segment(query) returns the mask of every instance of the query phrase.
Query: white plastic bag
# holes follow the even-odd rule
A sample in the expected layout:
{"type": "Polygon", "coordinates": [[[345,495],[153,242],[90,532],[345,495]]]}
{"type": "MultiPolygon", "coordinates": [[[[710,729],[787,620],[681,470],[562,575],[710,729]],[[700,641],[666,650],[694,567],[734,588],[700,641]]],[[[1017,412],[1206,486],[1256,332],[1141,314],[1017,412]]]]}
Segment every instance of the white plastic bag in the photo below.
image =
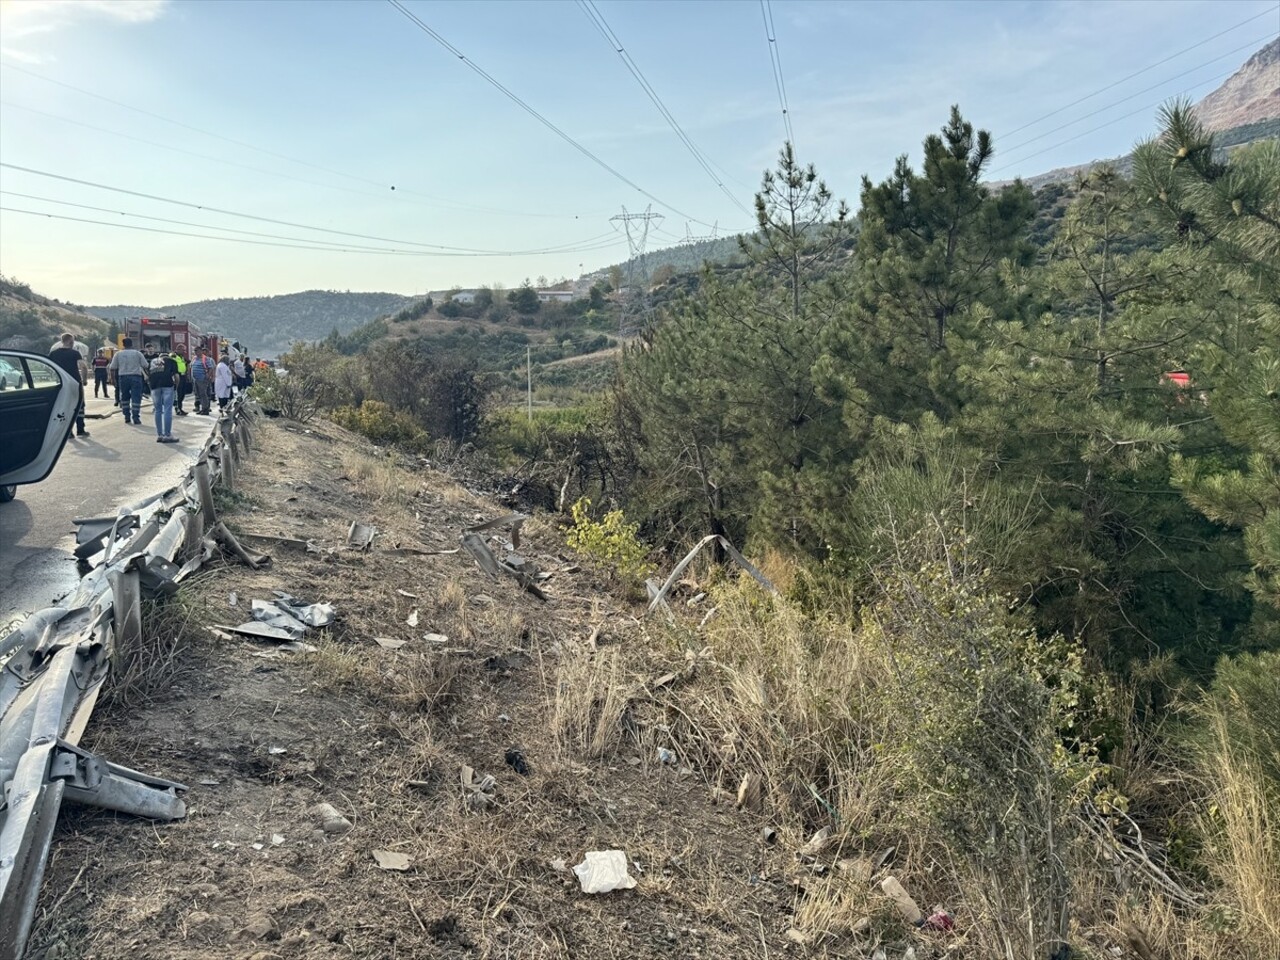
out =
{"type": "Polygon", "coordinates": [[[592,851],[584,853],[584,862],[574,866],[573,871],[578,877],[583,892],[590,894],[605,893],[621,889],[629,889],[636,886],[636,880],[627,873],[627,856],[622,850],[609,850],[607,851],[592,851]]]}

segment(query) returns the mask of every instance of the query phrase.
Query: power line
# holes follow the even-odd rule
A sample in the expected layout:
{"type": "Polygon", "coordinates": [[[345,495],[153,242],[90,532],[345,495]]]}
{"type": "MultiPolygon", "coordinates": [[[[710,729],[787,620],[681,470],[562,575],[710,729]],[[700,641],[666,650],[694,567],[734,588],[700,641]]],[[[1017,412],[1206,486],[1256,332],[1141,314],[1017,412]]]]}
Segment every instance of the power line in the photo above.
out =
{"type": "Polygon", "coordinates": [[[1244,50],[1254,47],[1260,42],[1270,39],[1270,37],[1261,37],[1234,49],[1157,83],[1088,113],[1036,136],[1009,147],[1002,148],[1006,153],[1013,152],[1053,134],[1090,118],[1159,88],[1167,84],[1196,72],[1211,64],[1244,50]]]}
{"type": "MultiPolygon", "coordinates": [[[[381,255],[420,256],[429,256],[433,254],[395,251],[381,251],[371,248],[364,248],[354,245],[350,247],[317,246],[312,243],[302,244],[195,233],[69,216],[0,205],[0,212],[17,213],[50,219],[167,235],[271,247],[299,249],[317,252],[331,252],[381,255]]],[[[487,256],[483,254],[450,253],[433,255],[439,256],[472,257],[487,256]]]]}
{"type": "Polygon", "coordinates": [[[795,142],[784,79],[774,24],[770,0],[759,0],[775,83],[788,140],[794,148],[795,142]]]}
{"type": "Polygon", "coordinates": [[[703,222],[683,212],[644,189],[621,173],[568,134],[474,62],[427,24],[406,8],[400,0],[388,0],[402,15],[510,100],[576,150],[619,180],[649,199],[687,219],[703,222]]]}
{"type": "Polygon", "coordinates": [[[1280,11],[1279,5],[1245,19],[1224,30],[1145,67],[1129,75],[1100,88],[1048,113],[1036,118],[1021,126],[1005,132],[1005,136],[1012,135],[1075,106],[1183,55],[1262,17],[1280,11]]]}
{"type": "Polygon", "coordinates": [[[501,251],[461,247],[391,238],[338,230],[260,216],[202,204],[170,198],[67,176],[0,161],[0,167],[57,180],[194,209],[266,223],[357,239],[421,247],[448,253],[496,256],[528,255],[538,253],[562,253],[576,252],[575,248],[600,239],[608,234],[582,241],[546,248],[515,251],[501,251]]]}
{"type": "MultiPolygon", "coordinates": [[[[1003,165],[991,171],[987,176],[992,176],[1000,171],[1009,169],[1030,159],[1043,154],[1128,118],[1145,113],[1158,107],[1170,98],[1164,98],[1087,130],[1047,147],[1024,156],[1015,161],[1003,165]]],[[[1232,75],[1235,71],[1230,71],[1210,78],[1185,89],[1174,96],[1182,96],[1210,83],[1216,82],[1232,75]]]]}
{"type": "Polygon", "coordinates": [[[726,197],[745,214],[751,215],[751,211],[726,187],[722,179],[712,169],[708,161],[679,124],[651,85],[592,0],[577,0],[579,7],[607,43],[612,47],[629,71],[693,157],[726,197]]]}
{"type": "MultiPolygon", "coordinates": [[[[17,213],[50,219],[167,235],[271,247],[299,249],[317,252],[328,252],[385,255],[415,255],[428,256],[432,254],[394,251],[379,251],[373,248],[321,246],[264,240],[254,240],[234,237],[195,233],[69,216],[0,205],[1,212],[17,213]]],[[[451,254],[434,254],[438,256],[471,257],[487,256],[482,254],[455,253],[451,254]]]]}
{"type": "MultiPolygon", "coordinates": [[[[280,153],[250,142],[226,136],[52,78],[6,61],[0,61],[0,68],[10,69],[42,81],[127,110],[245,149],[352,181],[396,192],[397,196],[401,194],[422,198],[436,205],[499,215],[555,219],[579,219],[579,214],[557,214],[504,210],[464,203],[444,198],[338,170],[306,160],[280,153]]],[[[69,123],[79,122],[59,117],[69,123]]]]}
{"type": "MultiPolygon", "coordinates": [[[[239,235],[323,246],[315,246],[308,249],[338,248],[341,252],[361,252],[405,256],[485,256],[485,254],[463,253],[452,254],[427,251],[408,251],[349,244],[257,232],[194,222],[164,218],[84,204],[48,197],[0,189],[0,195],[4,195],[55,204],[95,212],[112,214],[155,222],[231,233],[239,235]]],[[[619,242],[614,238],[610,242],[600,243],[571,250],[549,250],[544,252],[551,254],[574,253],[608,249],[618,246],[619,242]]],[[[523,255],[537,255],[531,251],[523,255]]]]}

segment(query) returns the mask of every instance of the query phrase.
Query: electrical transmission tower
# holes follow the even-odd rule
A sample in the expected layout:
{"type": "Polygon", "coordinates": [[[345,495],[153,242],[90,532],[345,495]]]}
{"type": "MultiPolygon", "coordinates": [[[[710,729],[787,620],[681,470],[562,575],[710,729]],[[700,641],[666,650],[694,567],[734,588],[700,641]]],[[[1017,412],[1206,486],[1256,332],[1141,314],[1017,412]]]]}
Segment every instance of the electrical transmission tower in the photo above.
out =
{"type": "Polygon", "coordinates": [[[624,206],[622,214],[610,218],[610,223],[621,223],[627,238],[629,250],[625,282],[627,287],[622,298],[622,307],[619,324],[620,337],[629,337],[651,325],[652,312],[649,296],[650,275],[646,255],[646,246],[650,226],[664,220],[663,215],[651,212],[651,206],[647,206],[643,213],[629,213],[624,206]]]}
{"type": "Polygon", "coordinates": [[[689,225],[686,221],[686,235],[681,244],[687,246],[703,242],[712,241],[718,239],[718,220],[712,226],[712,232],[708,235],[692,235],[690,229],[689,225]]]}

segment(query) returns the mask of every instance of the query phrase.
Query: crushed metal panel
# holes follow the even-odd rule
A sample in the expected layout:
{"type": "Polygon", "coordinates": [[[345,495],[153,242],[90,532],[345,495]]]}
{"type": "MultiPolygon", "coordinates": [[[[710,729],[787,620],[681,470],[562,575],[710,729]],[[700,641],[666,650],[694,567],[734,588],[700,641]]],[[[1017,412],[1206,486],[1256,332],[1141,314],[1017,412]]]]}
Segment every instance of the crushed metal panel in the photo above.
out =
{"type": "Polygon", "coordinates": [[[378,528],[373,525],[365,524],[358,521],[352,521],[347,534],[347,544],[357,550],[367,551],[378,533],[378,528]]]}
{"type": "Polygon", "coordinates": [[[461,545],[475,560],[482,570],[495,580],[501,577],[501,569],[497,560],[483,539],[477,534],[468,532],[463,534],[460,539],[461,545]]]}

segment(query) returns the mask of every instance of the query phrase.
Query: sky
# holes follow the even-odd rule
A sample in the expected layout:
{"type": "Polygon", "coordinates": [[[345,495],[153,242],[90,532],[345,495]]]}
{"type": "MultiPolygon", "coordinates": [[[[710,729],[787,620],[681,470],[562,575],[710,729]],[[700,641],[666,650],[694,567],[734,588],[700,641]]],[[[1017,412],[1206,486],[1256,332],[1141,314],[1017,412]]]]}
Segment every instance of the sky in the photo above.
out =
{"type": "Polygon", "coordinates": [[[593,9],[702,159],[688,150],[589,14],[591,6],[568,0],[395,0],[361,0],[0,0],[0,164],[0,273],[71,303],[161,306],[209,298],[270,295],[309,289],[374,290],[404,293],[575,276],[627,258],[628,244],[619,214],[650,212],[648,248],[750,228],[753,193],[787,136],[770,50],[773,35],[797,155],[856,209],[861,177],[885,178],[899,154],[918,160],[922,138],[942,127],[952,104],[996,139],[989,175],[997,180],[1125,153],[1154,130],[1157,105],[1178,94],[1199,100],[1280,31],[1277,0],[910,2],[771,0],[772,32],[759,0],[595,0],[593,9]],[[517,98],[564,134],[563,138],[515,102],[517,98]]]}

